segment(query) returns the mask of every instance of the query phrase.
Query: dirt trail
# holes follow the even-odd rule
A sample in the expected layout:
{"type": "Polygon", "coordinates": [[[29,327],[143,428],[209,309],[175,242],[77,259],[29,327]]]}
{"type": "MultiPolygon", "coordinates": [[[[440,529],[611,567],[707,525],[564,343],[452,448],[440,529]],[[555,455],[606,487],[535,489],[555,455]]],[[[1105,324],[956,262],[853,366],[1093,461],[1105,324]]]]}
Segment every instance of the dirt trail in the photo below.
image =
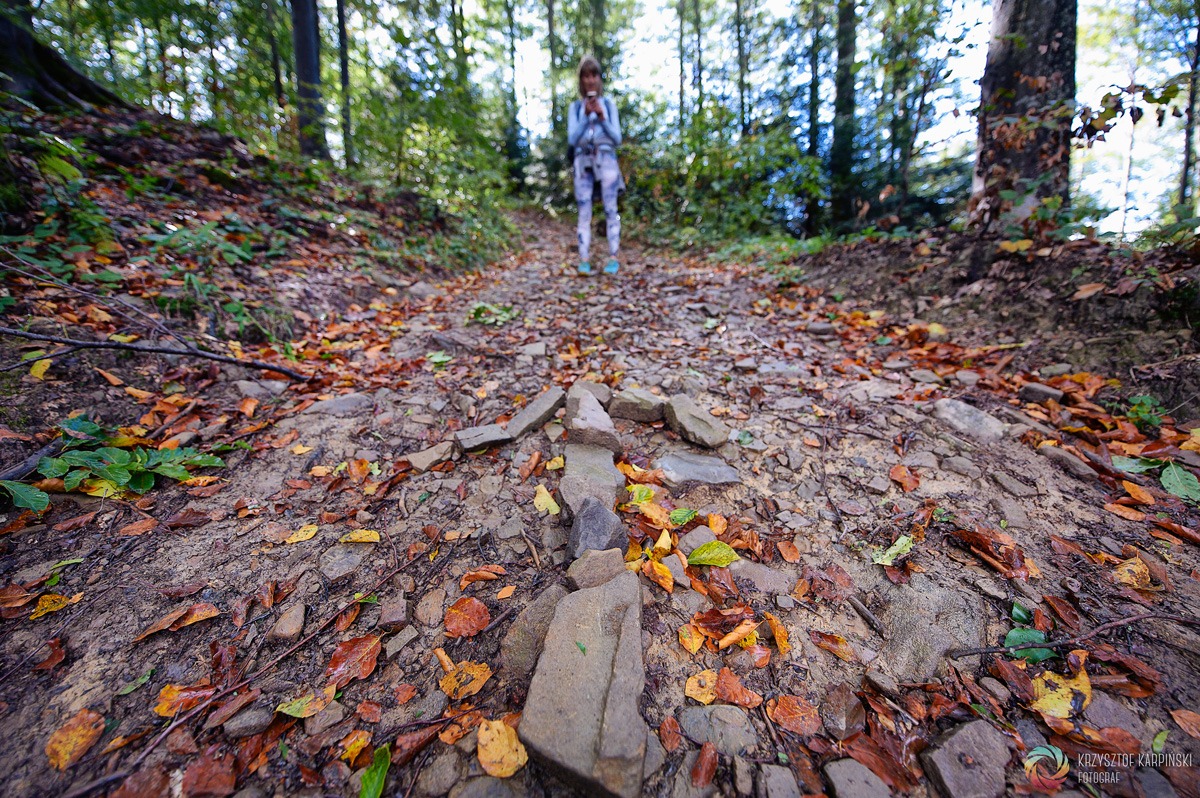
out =
{"type": "MultiPolygon", "coordinates": [[[[546,389],[585,381],[662,396],[686,395],[732,434],[713,451],[682,439],[670,423],[613,419],[624,462],[649,470],[670,454],[715,456],[736,471],[736,480],[701,474],[654,496],[664,508],[697,510],[669,542],[675,547],[706,523],[744,557],[727,571],[679,564],[672,592],[641,575],[640,645],[646,688],[636,699],[649,739],[640,793],[658,795],[759,794],[936,794],[934,783],[996,795],[1026,786],[1025,751],[1050,740],[1068,752],[1074,786],[1081,752],[1149,750],[1156,733],[1168,731],[1162,768],[1131,767],[1103,789],[1117,795],[1188,793],[1200,747],[1168,713],[1200,710],[1196,629],[1162,620],[1145,621],[1084,644],[1091,683],[1055,731],[1030,705],[1041,664],[1022,672],[1007,657],[949,655],[955,649],[995,646],[1012,627],[1016,602],[1053,641],[1141,612],[1195,616],[1197,548],[1151,536],[1152,525],[1104,510],[1121,493],[1072,454],[1029,445],[1060,436],[1021,411],[1003,349],[957,351],[961,369],[946,368],[952,346],[924,327],[835,303],[813,290],[780,291],[762,271],[650,254],[631,244],[618,277],[574,275],[569,226],[523,216],[527,248],[484,275],[404,287],[350,310],[324,331],[345,358],[344,378],[316,397],[226,370],[209,392],[259,398],[259,417],[279,419],[212,472],[229,484],[205,499],[178,485],[155,492],[157,504],[136,512],[128,504],[73,495],[58,500],[45,523],[12,534],[0,570],[5,585],[33,581],[67,559],[57,591],[81,601],[33,622],[25,615],[3,622],[0,731],[10,743],[0,773],[10,795],[59,794],[129,766],[167,724],[153,709],[167,685],[223,687],[269,663],[349,603],[356,608],[251,683],[251,708],[208,730],[202,718],[181,726],[138,764],[147,796],[181,783],[185,794],[241,795],[357,795],[372,744],[417,752],[391,766],[386,795],[594,795],[543,754],[503,782],[483,774],[470,713],[456,727],[429,721],[476,711],[491,720],[525,709],[533,674],[501,663],[534,662],[554,608],[525,612],[539,596],[564,595],[569,526],[534,506],[538,485],[566,504],[555,462],[568,444],[562,416],[516,440],[466,454],[446,444],[467,429],[509,419],[546,389]],[[770,612],[786,629],[791,652],[762,624],[757,645],[687,653],[677,630],[714,604],[694,588],[735,590],[758,623],[770,612]],[[336,702],[300,721],[270,710],[330,682],[327,666],[339,642],[381,637],[375,667],[341,684],[336,702]],[[86,707],[106,721],[100,742],[64,774],[50,768],[44,749],[53,732],[86,707]],[[488,663],[495,673],[477,695],[451,701],[439,687],[438,647],[454,661],[488,663]],[[918,756],[967,744],[940,736],[977,722],[1000,733],[968,747],[980,759],[998,745],[999,773],[918,756]],[[724,667],[767,704],[725,689],[709,711],[684,694],[688,677],[724,667]],[[485,630],[447,638],[448,608],[472,596],[488,609],[485,630]],[[168,611],[199,603],[212,603],[221,615],[133,641],[168,611]],[[720,753],[712,786],[693,786],[693,767],[706,739],[720,753]],[[480,301],[520,312],[496,327],[466,323],[480,301]],[[61,639],[67,658],[52,670],[34,670],[52,636],[61,639]],[[808,726],[780,712],[781,695],[814,709],[808,726]],[[119,531],[147,514],[168,525],[135,537],[119,531]],[[485,565],[502,565],[500,578],[462,585],[464,574],[485,565]],[[1112,578],[1121,567],[1148,573],[1140,592],[1112,578]],[[904,536],[913,544],[887,567],[874,561],[904,536]],[[359,528],[380,532],[377,543],[339,542],[359,528]],[[418,750],[413,737],[431,729],[444,735],[418,750]],[[670,751],[671,722],[678,719],[684,740],[670,751]],[[96,515],[78,528],[63,522],[94,510],[96,515]],[[356,730],[371,743],[356,756],[356,730]]],[[[1159,489],[1155,508],[1188,525],[1186,508],[1159,489]]],[[[635,538],[655,528],[637,511],[619,514],[635,538]]]]}

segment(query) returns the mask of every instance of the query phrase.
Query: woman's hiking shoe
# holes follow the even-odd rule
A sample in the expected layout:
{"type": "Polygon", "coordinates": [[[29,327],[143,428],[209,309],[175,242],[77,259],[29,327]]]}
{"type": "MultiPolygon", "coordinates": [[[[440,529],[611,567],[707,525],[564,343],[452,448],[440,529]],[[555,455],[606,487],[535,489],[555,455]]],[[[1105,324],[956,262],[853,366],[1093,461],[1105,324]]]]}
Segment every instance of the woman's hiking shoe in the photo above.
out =
{"type": "Polygon", "coordinates": [[[604,274],[613,275],[618,274],[619,268],[619,263],[616,258],[610,258],[603,269],[604,274]]]}
{"type": "Polygon", "coordinates": [[[590,262],[584,261],[579,264],[578,268],[578,272],[580,275],[589,276],[592,274],[592,267],[590,262]]]}

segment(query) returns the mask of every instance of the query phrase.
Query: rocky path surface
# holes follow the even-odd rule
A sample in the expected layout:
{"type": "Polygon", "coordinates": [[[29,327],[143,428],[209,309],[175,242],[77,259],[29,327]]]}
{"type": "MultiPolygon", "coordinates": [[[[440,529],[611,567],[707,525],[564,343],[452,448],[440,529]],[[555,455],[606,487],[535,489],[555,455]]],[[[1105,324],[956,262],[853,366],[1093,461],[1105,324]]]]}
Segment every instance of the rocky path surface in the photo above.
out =
{"type": "MultiPolygon", "coordinates": [[[[1156,488],[1127,502],[1110,466],[1095,464],[1055,427],[1057,407],[1087,401],[1088,384],[1048,367],[1038,376],[1007,374],[1004,348],[957,350],[942,329],[890,319],[802,288],[785,290],[756,268],[692,262],[631,249],[619,277],[577,277],[569,267],[570,232],[537,222],[528,249],[494,272],[444,284],[396,284],[325,331],[346,361],[345,379],[312,396],[260,378],[223,382],[272,413],[275,423],[228,457],[227,485],[210,496],[180,488],[148,511],[165,526],[148,535],[123,535],[126,507],[89,501],[109,530],[99,542],[52,527],[25,531],[7,583],[29,581],[83,550],[95,565],[67,629],[69,677],[46,685],[28,666],[5,673],[2,728],[11,745],[0,774],[18,795],[58,794],[117,773],[103,788],[121,795],[359,795],[373,752],[390,745],[386,794],[455,797],[524,795],[993,796],[1030,790],[1029,751],[1051,742],[1069,756],[1068,788],[1100,773],[1081,753],[1135,754],[1103,774],[1105,792],[1121,795],[1195,794],[1196,717],[1200,709],[1195,628],[1157,616],[1055,650],[1062,656],[1040,662],[968,650],[997,646],[1016,627],[1059,641],[1135,615],[1195,617],[1197,558],[1185,506],[1156,488]],[[100,746],[63,773],[47,765],[46,738],[83,711],[82,723],[104,721],[100,746]],[[173,618],[162,631],[134,640],[171,610],[204,605],[220,615],[173,618]],[[520,314],[500,325],[467,323],[508,307],[520,314]]],[[[8,626],[4,663],[41,660],[46,628],[8,626]]]]}

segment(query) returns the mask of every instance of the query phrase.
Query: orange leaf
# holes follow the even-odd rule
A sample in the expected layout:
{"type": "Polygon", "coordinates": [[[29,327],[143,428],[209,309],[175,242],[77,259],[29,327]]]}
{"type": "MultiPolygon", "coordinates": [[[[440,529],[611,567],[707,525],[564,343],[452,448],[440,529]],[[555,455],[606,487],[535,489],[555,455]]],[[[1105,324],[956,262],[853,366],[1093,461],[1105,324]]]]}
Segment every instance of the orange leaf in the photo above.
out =
{"type": "Polygon", "coordinates": [[[704,705],[711,704],[716,698],[717,673],[710,669],[703,671],[688,678],[685,685],[685,695],[704,705]]]}
{"type": "Polygon", "coordinates": [[[703,789],[710,785],[714,777],[717,765],[717,753],[714,743],[710,742],[704,743],[691,770],[690,774],[693,787],[697,789],[703,789]]]}
{"type": "Polygon", "coordinates": [[[810,630],[809,635],[812,642],[821,648],[828,651],[846,662],[857,662],[857,657],[845,638],[839,635],[810,630]]]}
{"type": "Polygon", "coordinates": [[[722,637],[718,642],[718,650],[723,650],[732,645],[739,643],[752,633],[760,624],[752,619],[742,620],[735,629],[722,637]]]}
{"type": "Polygon", "coordinates": [[[417,695],[417,689],[414,685],[407,683],[397,684],[394,689],[394,693],[398,705],[404,705],[417,695]]]}
{"type": "Polygon", "coordinates": [[[1191,737],[1200,739],[1200,714],[1190,710],[1182,709],[1179,709],[1169,712],[1178,725],[1191,737]]]}
{"type": "Polygon", "coordinates": [[[377,703],[373,701],[361,701],[356,708],[356,713],[364,722],[371,723],[376,723],[380,722],[382,715],[382,707],[377,703]]]}
{"type": "Polygon", "coordinates": [[[777,617],[771,613],[764,613],[781,656],[786,657],[791,649],[787,629],[777,617]]]}
{"type": "Polygon", "coordinates": [[[154,518],[147,518],[126,525],[118,529],[118,534],[125,536],[138,536],[154,530],[159,526],[158,520],[154,518]]]}
{"type": "Polygon", "coordinates": [[[103,716],[93,710],[84,708],[51,735],[45,747],[45,752],[52,767],[61,771],[76,763],[98,740],[103,732],[105,724],[103,716]]]}
{"type": "Polygon", "coordinates": [[[374,671],[381,648],[380,637],[373,635],[368,635],[340,643],[335,649],[325,674],[328,682],[342,688],[355,679],[365,679],[374,671]]]}
{"type": "Polygon", "coordinates": [[[488,626],[491,620],[489,611],[484,604],[474,597],[462,597],[446,610],[444,621],[446,636],[451,638],[466,637],[472,637],[488,626]]]}
{"type": "Polygon", "coordinates": [[[1135,502],[1140,505],[1151,505],[1155,504],[1155,499],[1145,488],[1137,484],[1127,480],[1122,480],[1122,485],[1135,502]]]}
{"type": "Polygon", "coordinates": [[[516,587],[512,585],[510,585],[501,589],[497,594],[497,599],[504,600],[510,598],[515,593],[516,587]]]}
{"type": "Polygon", "coordinates": [[[681,727],[673,715],[669,715],[662,723],[659,728],[659,736],[662,744],[667,753],[673,753],[682,743],[681,727]]]}
{"type": "Polygon", "coordinates": [[[775,723],[788,731],[804,736],[811,736],[820,733],[822,724],[816,708],[802,697],[789,695],[782,695],[777,699],[772,699],[768,701],[766,709],[768,717],[775,723]]]}
{"type": "Polygon", "coordinates": [[[723,667],[718,674],[716,686],[716,696],[719,700],[747,708],[754,708],[760,705],[763,700],[762,696],[747,688],[742,684],[740,679],[728,667],[723,667]]]}
{"type": "Polygon", "coordinates": [[[797,563],[800,559],[800,553],[795,544],[791,541],[784,540],[776,543],[777,548],[782,558],[789,563],[797,563]]]}
{"type": "Polygon", "coordinates": [[[496,565],[484,565],[479,568],[471,570],[465,573],[460,581],[460,590],[464,590],[468,585],[478,581],[486,581],[497,580],[500,575],[505,575],[506,571],[502,566],[496,565]]]}
{"type": "Polygon", "coordinates": [[[189,710],[197,706],[216,692],[216,687],[207,685],[183,686],[168,684],[159,692],[159,702],[154,708],[154,712],[163,717],[173,717],[179,712],[189,710]]]}
{"type": "Polygon", "coordinates": [[[725,533],[728,527],[728,521],[724,516],[717,514],[709,514],[707,524],[714,534],[718,538],[725,533]]]}
{"type": "Polygon", "coordinates": [[[679,627],[678,632],[679,643],[691,654],[695,654],[699,650],[703,643],[703,637],[699,629],[692,624],[689,623],[679,627]]]}
{"type": "Polygon", "coordinates": [[[454,700],[460,700],[477,693],[490,678],[492,674],[491,668],[485,663],[478,663],[467,661],[463,661],[452,667],[439,682],[440,689],[454,700]]]}
{"type": "Polygon", "coordinates": [[[253,418],[256,410],[259,404],[259,400],[251,397],[246,397],[239,403],[239,411],[247,418],[253,418]]]}
{"type": "Polygon", "coordinates": [[[674,582],[674,578],[669,569],[659,561],[647,560],[642,565],[642,573],[653,582],[657,584],[669,593],[673,592],[674,582]]]}
{"type": "Polygon", "coordinates": [[[1113,503],[1104,504],[1104,509],[1114,514],[1131,521],[1145,521],[1146,515],[1142,512],[1126,506],[1113,503]]]}
{"type": "Polygon", "coordinates": [[[891,467],[889,474],[891,480],[897,484],[905,492],[910,492],[916,489],[919,485],[919,478],[916,473],[912,471],[907,467],[901,464],[898,464],[891,467]]]}
{"type": "Polygon", "coordinates": [[[123,380],[115,375],[101,369],[97,368],[95,369],[111,386],[118,387],[124,385],[123,380]]]}
{"type": "Polygon", "coordinates": [[[138,642],[155,633],[166,630],[176,631],[187,626],[220,615],[220,610],[210,603],[198,603],[189,607],[177,608],[161,618],[136,637],[132,642],[138,642]]]}

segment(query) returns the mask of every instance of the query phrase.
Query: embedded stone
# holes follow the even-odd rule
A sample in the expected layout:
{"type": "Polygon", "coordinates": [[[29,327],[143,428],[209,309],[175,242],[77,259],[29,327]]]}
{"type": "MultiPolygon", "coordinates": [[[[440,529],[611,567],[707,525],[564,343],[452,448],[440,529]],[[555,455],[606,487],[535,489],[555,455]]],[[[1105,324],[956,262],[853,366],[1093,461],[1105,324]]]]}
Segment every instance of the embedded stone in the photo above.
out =
{"type": "Polygon", "coordinates": [[[952,729],[922,755],[930,780],[949,798],[998,798],[1006,791],[1005,772],[1010,756],[1005,736],[985,720],[975,720],[952,729]]]}
{"type": "Polygon", "coordinates": [[[452,458],[455,451],[455,443],[451,441],[445,441],[427,449],[407,455],[407,459],[416,473],[422,473],[443,462],[452,458]]]}
{"type": "Polygon", "coordinates": [[[519,438],[531,431],[540,428],[552,418],[557,410],[565,403],[566,394],[560,386],[553,386],[528,402],[525,407],[514,416],[507,424],[507,431],[513,439],[519,438]]]}
{"type": "Polygon", "coordinates": [[[597,446],[619,455],[623,448],[612,420],[592,393],[584,391],[579,395],[574,414],[568,415],[566,419],[567,438],[568,443],[580,445],[597,446]]]}
{"type": "Polygon", "coordinates": [[[341,417],[370,412],[374,406],[374,401],[371,396],[360,393],[351,393],[327,399],[318,401],[302,411],[306,414],[315,414],[341,417]]]}
{"type": "Polygon", "coordinates": [[[663,471],[664,484],[671,490],[675,490],[683,486],[692,484],[719,485],[741,484],[741,479],[737,471],[720,458],[682,451],[667,454],[654,463],[654,467],[663,471]]]}
{"type": "Polygon", "coordinates": [[[564,449],[565,467],[563,476],[559,484],[559,493],[571,518],[582,508],[583,501],[590,496],[608,508],[614,507],[625,484],[625,476],[613,465],[613,454],[610,450],[594,446],[568,444],[564,449]]]}
{"type": "Polygon", "coordinates": [[[641,388],[627,388],[615,394],[610,403],[608,409],[609,415],[613,418],[620,418],[645,423],[651,423],[662,420],[664,416],[665,402],[663,398],[641,388]]]}
{"type": "Polygon", "coordinates": [[[730,429],[722,422],[701,409],[690,397],[681,394],[672,397],[665,405],[665,418],[672,429],[687,441],[709,448],[718,448],[729,440],[730,429]]]}
{"type": "Polygon", "coordinates": [[[497,423],[458,430],[455,434],[455,440],[464,451],[473,451],[512,442],[512,435],[497,423]]]}
{"type": "Polygon", "coordinates": [[[283,611],[267,634],[267,641],[295,642],[302,633],[305,619],[306,607],[303,603],[295,603],[283,611]]]}
{"type": "Polygon", "coordinates": [[[567,543],[567,556],[575,560],[588,550],[603,551],[609,549],[624,549],[629,531],[618,515],[610,509],[611,504],[606,505],[591,496],[584,498],[579,509],[575,514],[567,543]]]}
{"type": "Polygon", "coordinates": [[[934,415],[959,432],[982,442],[993,442],[1003,439],[1006,427],[1004,422],[977,408],[955,399],[944,398],[934,402],[934,415]]]}

